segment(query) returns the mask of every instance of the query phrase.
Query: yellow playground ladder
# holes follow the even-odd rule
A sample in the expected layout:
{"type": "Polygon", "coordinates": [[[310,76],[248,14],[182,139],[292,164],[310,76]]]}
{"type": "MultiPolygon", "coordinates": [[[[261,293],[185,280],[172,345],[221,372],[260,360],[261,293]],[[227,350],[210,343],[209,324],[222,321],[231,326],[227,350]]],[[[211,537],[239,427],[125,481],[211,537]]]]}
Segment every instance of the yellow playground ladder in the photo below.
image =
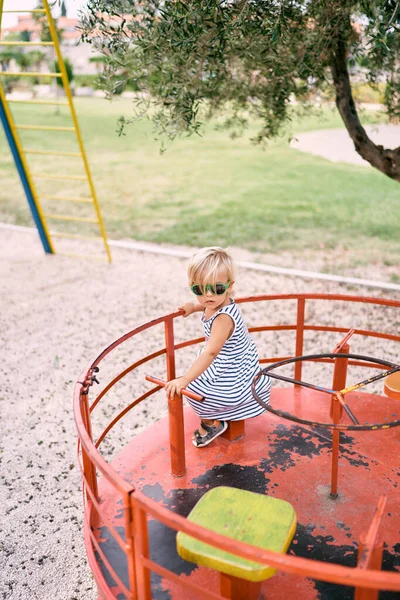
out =
{"type": "MultiPolygon", "coordinates": [[[[27,197],[46,252],[55,253],[53,238],[65,238],[85,240],[92,242],[101,242],[105,253],[84,255],[85,257],[111,261],[111,255],[103,222],[74,106],[68,78],[48,0],[42,0],[43,7],[29,10],[3,10],[4,0],[0,0],[0,46],[13,46],[22,47],[49,46],[53,47],[58,65],[58,72],[8,71],[0,71],[0,107],[2,120],[27,197]],[[62,81],[66,101],[51,98],[43,100],[7,99],[2,83],[6,76],[58,78],[62,81]],[[3,13],[43,13],[43,20],[47,25],[52,41],[7,41],[7,38],[3,39],[1,25],[3,13]],[[34,124],[16,124],[9,106],[10,103],[42,105],[51,105],[68,107],[71,120],[71,127],[34,124]],[[76,151],[59,151],[55,142],[55,152],[49,146],[44,149],[25,147],[19,133],[23,130],[45,132],[60,132],[61,135],[75,133],[77,145],[76,151]],[[61,195],[57,192],[37,194],[37,181],[56,180],[68,185],[70,181],[79,183],[88,187],[84,193],[79,192],[76,196],[61,195]],[[27,155],[57,156],[62,157],[59,174],[30,172],[27,155]],[[83,235],[74,233],[50,230],[49,223],[58,222],[75,222],[91,224],[90,228],[97,227],[101,235],[83,235]],[[82,175],[69,175],[63,171],[64,161],[79,160],[82,175]],[[92,204],[90,216],[82,216],[82,206],[92,204]],[[58,213],[60,203],[69,207],[68,214],[58,213]],[[57,210],[51,210],[52,203],[58,204],[57,210]],[[43,202],[50,208],[44,212],[42,206],[43,202]]],[[[71,256],[83,256],[70,252],[57,252],[61,254],[71,256]]]]}

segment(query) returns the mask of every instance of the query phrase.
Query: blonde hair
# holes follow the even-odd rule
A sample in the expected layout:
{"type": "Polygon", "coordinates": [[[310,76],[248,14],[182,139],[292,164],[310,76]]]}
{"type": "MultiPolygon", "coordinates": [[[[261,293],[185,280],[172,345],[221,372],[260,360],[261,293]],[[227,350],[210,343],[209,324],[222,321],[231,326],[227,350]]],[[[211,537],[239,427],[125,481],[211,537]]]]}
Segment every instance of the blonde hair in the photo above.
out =
{"type": "Polygon", "coordinates": [[[197,284],[201,285],[209,283],[214,284],[218,282],[217,277],[220,271],[223,270],[226,272],[226,279],[233,282],[235,277],[234,270],[233,259],[227,251],[220,247],[207,247],[201,249],[192,256],[188,265],[188,273],[189,285],[197,284]]]}

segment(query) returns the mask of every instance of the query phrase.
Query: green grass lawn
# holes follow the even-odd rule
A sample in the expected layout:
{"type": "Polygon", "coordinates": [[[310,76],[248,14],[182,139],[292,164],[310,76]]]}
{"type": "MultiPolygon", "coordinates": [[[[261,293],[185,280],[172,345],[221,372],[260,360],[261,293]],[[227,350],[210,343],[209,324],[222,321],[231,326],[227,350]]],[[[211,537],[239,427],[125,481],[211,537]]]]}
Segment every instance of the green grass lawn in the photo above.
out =
{"type": "MultiPolygon", "coordinates": [[[[286,137],[273,142],[264,149],[253,145],[248,139],[257,132],[257,124],[253,122],[243,137],[232,140],[227,132],[216,130],[215,125],[208,124],[202,137],[194,136],[177,140],[161,156],[160,142],[153,139],[152,125],[146,120],[128,127],[125,136],[118,137],[116,119],[121,114],[130,115],[130,101],[122,98],[113,103],[100,99],[77,99],[76,107],[108,235],[112,238],[124,238],[198,246],[209,245],[237,246],[262,252],[307,252],[315,249],[343,247],[353,251],[359,262],[373,258],[394,265],[400,256],[400,230],[399,221],[400,185],[373,169],[343,164],[337,164],[290,149],[286,137]]],[[[5,137],[0,133],[0,221],[24,225],[33,224],[5,137]]],[[[70,125],[67,108],[57,115],[53,106],[11,105],[18,124],[70,125]]],[[[21,131],[24,146],[32,148],[75,150],[74,134],[61,132],[43,133],[21,131]]],[[[30,155],[29,163],[33,172],[60,174],[83,174],[78,159],[30,155]]],[[[344,127],[335,110],[326,110],[321,117],[312,116],[293,124],[293,132],[344,127]]],[[[81,183],[37,180],[38,195],[75,196],[86,192],[81,183]]],[[[88,216],[91,206],[49,201],[43,203],[44,212],[88,216]]],[[[57,222],[57,230],[89,232],[91,226],[57,222]]],[[[378,116],[365,113],[363,122],[377,122],[378,116]]]]}

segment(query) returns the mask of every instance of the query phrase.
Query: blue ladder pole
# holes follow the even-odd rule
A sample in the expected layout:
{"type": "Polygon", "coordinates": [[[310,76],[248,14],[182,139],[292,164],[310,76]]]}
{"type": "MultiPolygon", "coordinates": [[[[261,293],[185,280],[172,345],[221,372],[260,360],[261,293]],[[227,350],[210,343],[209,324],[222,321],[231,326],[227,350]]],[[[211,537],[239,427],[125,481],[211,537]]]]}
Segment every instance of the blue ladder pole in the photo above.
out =
{"type": "Polygon", "coordinates": [[[22,183],[31,212],[34,221],[40,236],[40,237],[45,253],[53,254],[52,246],[42,222],[30,184],[22,161],[20,155],[6,112],[4,108],[1,96],[0,97],[0,119],[2,123],[8,143],[12,152],[16,167],[22,183]]]}

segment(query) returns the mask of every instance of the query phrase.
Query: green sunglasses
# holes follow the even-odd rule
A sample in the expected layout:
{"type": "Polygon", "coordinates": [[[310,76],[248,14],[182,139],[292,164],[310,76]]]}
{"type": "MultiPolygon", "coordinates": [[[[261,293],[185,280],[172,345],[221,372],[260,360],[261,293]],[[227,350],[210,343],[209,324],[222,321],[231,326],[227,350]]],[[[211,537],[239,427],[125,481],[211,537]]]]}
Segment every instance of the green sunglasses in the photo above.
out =
{"type": "Polygon", "coordinates": [[[209,290],[213,295],[220,295],[224,294],[229,287],[231,282],[229,280],[226,284],[222,283],[211,284],[207,284],[203,286],[196,284],[190,286],[191,291],[197,296],[201,296],[206,294],[209,290]]]}

